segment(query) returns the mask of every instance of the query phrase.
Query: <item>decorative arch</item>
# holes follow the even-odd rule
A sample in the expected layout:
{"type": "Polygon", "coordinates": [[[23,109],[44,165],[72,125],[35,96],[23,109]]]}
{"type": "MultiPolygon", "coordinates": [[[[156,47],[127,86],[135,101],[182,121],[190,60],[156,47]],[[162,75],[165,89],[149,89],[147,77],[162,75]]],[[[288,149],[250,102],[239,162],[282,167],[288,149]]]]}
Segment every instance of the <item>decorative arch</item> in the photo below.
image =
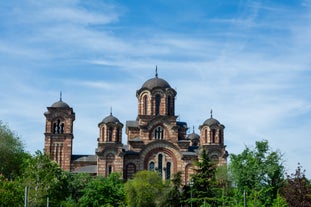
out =
{"type": "Polygon", "coordinates": [[[167,128],[162,124],[156,124],[158,125],[154,125],[149,131],[149,140],[164,140],[169,138],[169,134],[167,128]]]}
{"type": "MultiPolygon", "coordinates": [[[[158,147],[150,150],[145,154],[142,154],[143,157],[144,169],[147,170],[149,169],[150,158],[154,156],[155,155],[159,156],[161,153],[163,157],[163,153],[164,154],[168,155],[170,157],[171,161],[169,161],[171,164],[172,170],[175,174],[177,171],[177,158],[180,159],[180,156],[178,152],[177,152],[173,149],[169,149],[165,147],[158,147]],[[173,152],[174,151],[176,152],[173,152]]],[[[166,162],[164,166],[162,162],[162,170],[166,164],[166,162]]],[[[156,159],[159,159],[159,157],[156,157],[156,159]]]]}

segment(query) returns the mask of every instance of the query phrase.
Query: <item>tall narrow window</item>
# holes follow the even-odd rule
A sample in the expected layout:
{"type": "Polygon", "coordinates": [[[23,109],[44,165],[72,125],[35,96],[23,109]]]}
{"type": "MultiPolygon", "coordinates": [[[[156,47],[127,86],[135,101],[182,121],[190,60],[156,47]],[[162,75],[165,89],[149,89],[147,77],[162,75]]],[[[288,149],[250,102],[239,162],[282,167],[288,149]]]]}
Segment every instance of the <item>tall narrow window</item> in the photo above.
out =
{"type": "Polygon", "coordinates": [[[153,161],[149,163],[149,171],[154,171],[154,169],[155,163],[153,161]]]}
{"type": "Polygon", "coordinates": [[[172,115],[172,113],[171,110],[172,112],[171,107],[171,98],[172,97],[168,96],[167,103],[167,115],[172,115]]]}
{"type": "Polygon", "coordinates": [[[148,111],[148,97],[146,94],[143,99],[143,114],[146,115],[147,115],[148,111]]]}
{"type": "Polygon", "coordinates": [[[161,97],[159,94],[155,96],[155,115],[160,115],[160,109],[161,97]]]}
{"type": "Polygon", "coordinates": [[[205,143],[208,143],[207,138],[208,140],[208,134],[207,129],[205,129],[204,134],[205,139],[205,143]]]}
{"type": "Polygon", "coordinates": [[[214,143],[215,143],[215,141],[216,129],[212,129],[211,140],[212,138],[211,142],[214,143]]]}
{"type": "Polygon", "coordinates": [[[112,166],[110,164],[108,167],[108,174],[109,176],[112,172],[112,166]]]}
{"type": "Polygon", "coordinates": [[[168,181],[171,177],[171,163],[169,162],[167,162],[166,167],[166,178],[168,181]]]}
{"type": "Polygon", "coordinates": [[[120,142],[120,132],[119,127],[116,131],[116,142],[120,142]]]}
{"type": "Polygon", "coordinates": [[[220,128],[219,133],[219,144],[222,144],[222,138],[223,138],[222,134],[222,130],[220,128]]]}
{"type": "Polygon", "coordinates": [[[162,127],[160,126],[158,126],[154,131],[154,138],[156,139],[163,140],[164,136],[164,131],[162,127]]]}
{"type": "Polygon", "coordinates": [[[112,127],[109,127],[108,137],[108,141],[111,142],[112,141],[113,129],[112,127]]]}
{"type": "Polygon", "coordinates": [[[161,178],[162,176],[162,171],[163,165],[162,167],[163,163],[163,156],[164,155],[160,154],[158,156],[158,171],[161,178]]]}

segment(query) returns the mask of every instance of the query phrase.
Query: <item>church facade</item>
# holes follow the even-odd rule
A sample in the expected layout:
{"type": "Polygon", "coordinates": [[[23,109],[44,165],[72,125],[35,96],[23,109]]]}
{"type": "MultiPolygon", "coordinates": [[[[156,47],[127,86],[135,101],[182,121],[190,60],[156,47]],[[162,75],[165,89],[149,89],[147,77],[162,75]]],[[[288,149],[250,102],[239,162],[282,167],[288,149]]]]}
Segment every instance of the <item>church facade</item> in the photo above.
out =
{"type": "Polygon", "coordinates": [[[100,175],[107,176],[113,172],[118,172],[122,174],[124,179],[130,179],[138,171],[145,170],[156,171],[164,179],[170,179],[174,174],[181,170],[183,182],[187,183],[189,179],[190,175],[194,173],[194,168],[193,161],[198,160],[201,152],[205,151],[209,156],[211,160],[216,162],[220,165],[226,164],[228,154],[225,148],[224,139],[224,126],[217,120],[213,118],[212,114],[199,126],[200,134],[193,132],[187,135],[188,127],[186,122],[177,121],[178,116],[175,115],[175,99],[177,93],[166,80],[159,78],[157,72],[155,76],[144,83],[140,89],[136,91],[136,95],[138,102],[138,113],[136,119],[127,121],[125,125],[116,117],[111,113],[98,124],[99,134],[97,147],[94,155],[72,155],[73,139],[73,123],[75,119],[75,114],[72,108],[61,99],[50,106],[44,114],[46,119],[44,152],[48,155],[60,165],[63,170],[75,172],[86,172],[95,175],[100,175]],[[122,133],[124,129],[127,136],[127,145],[122,144],[122,133]]]}

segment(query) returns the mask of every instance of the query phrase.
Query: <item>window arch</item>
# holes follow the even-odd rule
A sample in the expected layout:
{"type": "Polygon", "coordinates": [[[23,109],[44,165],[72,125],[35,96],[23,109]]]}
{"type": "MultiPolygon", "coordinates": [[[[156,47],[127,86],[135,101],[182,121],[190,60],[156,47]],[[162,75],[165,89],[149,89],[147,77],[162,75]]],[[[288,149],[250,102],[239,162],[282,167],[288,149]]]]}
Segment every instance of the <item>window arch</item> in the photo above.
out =
{"type": "Polygon", "coordinates": [[[111,142],[112,141],[113,129],[112,127],[109,127],[108,132],[108,141],[111,142]]]}
{"type": "Polygon", "coordinates": [[[160,115],[160,107],[161,99],[161,95],[157,94],[155,97],[155,115],[160,115]]]}
{"type": "Polygon", "coordinates": [[[216,129],[212,129],[211,138],[211,142],[214,143],[215,143],[216,129]]]}
{"type": "Polygon", "coordinates": [[[116,133],[116,142],[120,142],[120,130],[121,129],[117,128],[116,133]]]}
{"type": "Polygon", "coordinates": [[[160,177],[162,177],[162,173],[163,163],[163,156],[164,155],[160,154],[158,156],[158,170],[160,177]]]}
{"type": "Polygon", "coordinates": [[[149,168],[148,166],[149,170],[150,171],[154,171],[155,169],[155,164],[152,160],[149,164],[149,168]]]}
{"type": "Polygon", "coordinates": [[[167,162],[166,165],[166,170],[165,168],[166,174],[166,180],[169,180],[171,177],[171,162],[167,162]]]}
{"type": "Polygon", "coordinates": [[[154,131],[154,139],[163,140],[164,136],[164,131],[163,127],[159,126],[155,128],[154,131]]]}
{"type": "Polygon", "coordinates": [[[112,165],[108,165],[108,169],[107,176],[108,176],[113,172],[113,168],[112,165]]]}
{"type": "Polygon", "coordinates": [[[65,128],[63,121],[62,123],[60,119],[57,119],[56,122],[53,123],[53,134],[63,134],[64,132],[64,126],[65,128]]]}
{"type": "Polygon", "coordinates": [[[208,132],[206,128],[204,131],[205,143],[209,142],[208,141],[208,132]]]}
{"type": "Polygon", "coordinates": [[[146,115],[148,114],[148,97],[146,94],[143,98],[143,114],[146,115]]]}
{"type": "Polygon", "coordinates": [[[167,115],[172,115],[171,112],[171,96],[168,96],[167,101],[167,115]]]}

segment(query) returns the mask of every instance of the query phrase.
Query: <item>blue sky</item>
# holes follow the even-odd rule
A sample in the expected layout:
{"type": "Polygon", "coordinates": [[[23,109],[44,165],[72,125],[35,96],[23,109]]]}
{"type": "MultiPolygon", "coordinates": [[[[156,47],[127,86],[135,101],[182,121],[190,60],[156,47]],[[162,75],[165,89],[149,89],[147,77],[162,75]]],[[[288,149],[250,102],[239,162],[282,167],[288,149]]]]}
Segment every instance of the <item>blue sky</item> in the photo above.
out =
{"type": "MultiPolygon", "coordinates": [[[[307,175],[311,177],[310,149],[311,139],[309,131],[311,124],[311,1],[263,1],[259,0],[223,1],[216,0],[196,1],[184,0],[174,1],[158,0],[142,1],[134,0],[124,1],[112,0],[82,1],[76,0],[60,1],[15,0],[0,2],[0,118],[19,134],[29,152],[43,149],[46,107],[51,105],[59,99],[59,91],[63,92],[63,99],[76,111],[76,120],[74,124],[74,144],[73,149],[75,154],[94,154],[99,132],[97,124],[110,113],[110,106],[115,114],[125,125],[126,120],[135,120],[137,115],[137,105],[136,92],[147,79],[154,77],[155,68],[157,64],[160,77],[166,80],[177,90],[176,111],[181,121],[186,121],[190,130],[193,125],[198,134],[198,128],[210,115],[211,108],[215,117],[225,126],[225,141],[229,153],[240,153],[246,146],[253,146],[256,141],[267,139],[274,150],[280,150],[284,155],[285,165],[289,173],[293,173],[299,161],[307,171],[307,175]]],[[[122,141],[126,144],[126,135],[122,141]]]]}

